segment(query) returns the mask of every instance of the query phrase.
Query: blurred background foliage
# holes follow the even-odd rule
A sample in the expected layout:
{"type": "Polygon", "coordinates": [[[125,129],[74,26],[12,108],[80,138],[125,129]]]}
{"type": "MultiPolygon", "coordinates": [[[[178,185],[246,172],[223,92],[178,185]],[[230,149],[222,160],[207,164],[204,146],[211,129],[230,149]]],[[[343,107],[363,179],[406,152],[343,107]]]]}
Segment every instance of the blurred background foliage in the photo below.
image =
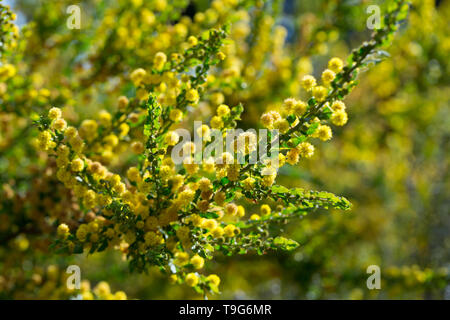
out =
{"type": "MultiPolygon", "coordinates": [[[[350,212],[318,212],[286,225],[285,232],[301,244],[295,252],[219,258],[207,266],[208,273],[222,274],[221,295],[211,298],[354,299],[394,298],[400,299],[449,298],[450,236],[448,153],[449,149],[450,55],[450,1],[414,0],[408,19],[388,49],[390,57],[363,74],[357,87],[346,101],[350,120],[346,127],[334,130],[332,143],[319,143],[314,158],[304,160],[300,166],[283,166],[278,179],[281,184],[329,191],[347,197],[354,205],[350,212]],[[368,290],[366,267],[376,264],[381,268],[381,290],[368,290]]],[[[246,107],[241,128],[256,128],[261,112],[278,108],[286,97],[300,95],[299,80],[305,73],[318,76],[332,56],[344,58],[371,33],[366,26],[368,5],[378,4],[383,12],[385,1],[346,0],[284,1],[217,1],[199,0],[113,1],[99,0],[83,1],[81,30],[71,30],[66,27],[68,1],[9,0],[18,16],[17,22],[22,28],[22,36],[15,49],[5,55],[8,61],[19,66],[19,76],[10,81],[2,94],[1,119],[2,144],[0,148],[0,181],[3,186],[1,211],[36,216],[36,222],[45,211],[63,211],[69,209],[52,205],[55,194],[71,197],[42,167],[46,159],[32,148],[30,116],[52,105],[63,107],[67,118],[77,121],[96,114],[100,109],[115,110],[118,96],[133,90],[126,80],[131,70],[148,65],[157,51],[173,52],[182,47],[188,35],[197,35],[207,28],[231,22],[231,37],[236,45],[229,45],[225,67],[212,71],[223,91],[225,103],[232,105],[242,102],[246,107]],[[190,20],[186,29],[177,22],[190,20]]],[[[51,237],[20,230],[2,233],[0,251],[0,298],[66,298],[68,293],[56,291],[57,281],[46,287],[40,282],[29,283],[28,279],[36,274],[45,274],[49,264],[57,266],[62,274],[67,265],[75,263],[81,265],[82,277],[96,283],[106,279],[114,290],[124,290],[130,299],[199,298],[189,287],[171,285],[154,269],[148,275],[130,274],[120,254],[105,253],[79,257],[57,257],[47,252],[51,237]],[[15,278],[13,287],[7,285],[10,278],[15,278]]],[[[191,119],[207,118],[211,113],[209,104],[218,96],[211,92],[209,101],[193,112],[191,119]]],[[[37,223],[38,229],[47,230],[50,224],[37,223]]],[[[192,127],[188,119],[184,126],[192,127]]]]}

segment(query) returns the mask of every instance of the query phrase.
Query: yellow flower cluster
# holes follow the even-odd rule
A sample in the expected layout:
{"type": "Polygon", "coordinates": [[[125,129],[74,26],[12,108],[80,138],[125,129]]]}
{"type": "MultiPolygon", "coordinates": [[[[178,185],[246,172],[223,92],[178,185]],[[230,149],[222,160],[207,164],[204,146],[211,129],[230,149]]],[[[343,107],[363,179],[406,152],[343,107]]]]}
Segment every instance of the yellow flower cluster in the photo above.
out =
{"type": "MultiPolygon", "coordinates": [[[[23,42],[10,41],[20,32],[10,21],[16,17],[3,6],[0,57],[0,98],[2,105],[0,116],[0,159],[12,177],[2,182],[0,209],[9,213],[0,217],[1,236],[24,257],[35,249],[48,251],[49,232],[59,253],[75,253],[119,250],[129,262],[132,269],[142,271],[156,264],[172,275],[170,280],[210,292],[217,292],[220,279],[216,274],[204,275],[205,264],[218,252],[228,255],[256,251],[262,254],[280,244],[269,232],[268,224],[306,213],[308,200],[315,207],[321,206],[324,198],[301,194],[275,184],[278,167],[312,157],[315,149],[308,139],[330,140],[333,134],[327,120],[340,127],[348,121],[344,103],[335,99],[340,96],[334,92],[348,69],[340,58],[332,58],[318,80],[312,76],[314,70],[310,57],[314,52],[327,53],[327,41],[337,37],[315,28],[305,28],[304,37],[292,47],[305,55],[297,59],[285,42],[289,32],[272,16],[278,4],[267,6],[261,1],[213,0],[207,9],[197,11],[192,18],[185,14],[188,1],[120,1],[106,10],[86,40],[96,44],[75,59],[66,59],[75,36],[53,34],[39,56],[26,53],[42,42],[41,23],[23,29],[23,42]],[[193,131],[204,140],[202,148],[210,146],[212,129],[219,129],[225,138],[227,129],[236,127],[242,113],[240,102],[250,109],[244,116],[245,125],[250,124],[266,109],[260,120],[263,127],[280,131],[280,152],[277,159],[263,159],[255,163],[236,163],[236,154],[216,153],[198,164],[198,146],[188,141],[182,148],[189,155],[180,163],[174,163],[170,154],[181,140],[178,128],[190,129],[189,120],[211,118],[209,125],[204,124],[193,131]],[[30,128],[29,116],[40,129],[36,141],[19,143],[13,158],[3,158],[19,139],[34,134],[26,130],[19,134],[8,127],[30,128]],[[70,78],[51,71],[66,68],[65,62],[77,60],[70,78]],[[64,113],[57,107],[39,118],[38,113],[52,105],[63,106],[64,113]],[[252,212],[252,205],[267,201],[256,214],[252,212]],[[31,155],[26,161],[15,161],[24,154],[31,155]],[[27,180],[24,193],[21,179],[27,180]],[[23,170],[24,163],[32,164],[23,170]],[[251,209],[248,216],[244,207],[251,209]],[[293,207],[301,211],[290,212],[293,207]]],[[[237,136],[233,142],[246,157],[258,150],[256,133],[246,132],[237,136]]],[[[112,293],[108,285],[102,282],[92,290],[83,290],[82,298],[126,298],[123,292],[112,293]]],[[[65,4],[50,1],[45,8],[50,12],[60,12],[65,4]]],[[[332,204],[340,203],[346,203],[339,198],[332,198],[332,204]]]]}
{"type": "MultiPolygon", "coordinates": [[[[336,74],[342,71],[343,67],[343,62],[338,58],[333,58],[329,61],[328,68],[322,73],[322,81],[325,86],[317,85],[316,79],[311,75],[304,75],[301,81],[301,86],[315,98],[307,103],[301,100],[293,98],[286,99],[283,104],[282,113],[275,111],[270,111],[263,114],[260,119],[263,126],[269,129],[278,129],[283,138],[287,133],[295,134],[291,142],[295,146],[282,150],[280,156],[279,163],[281,167],[286,162],[292,165],[297,164],[301,158],[310,158],[314,152],[314,146],[310,143],[305,141],[307,137],[316,138],[325,141],[332,139],[332,129],[325,123],[328,118],[332,124],[339,126],[345,125],[348,119],[345,109],[345,104],[340,100],[329,101],[329,84],[336,78],[336,74]],[[323,112],[329,110],[329,116],[321,120],[317,117],[323,112]],[[302,125],[312,129],[305,132],[298,132],[302,125]],[[302,137],[303,142],[296,143],[294,142],[298,137],[302,137]],[[304,122],[306,117],[312,118],[308,124],[304,122]]],[[[293,137],[286,137],[289,139],[293,137]]]]}

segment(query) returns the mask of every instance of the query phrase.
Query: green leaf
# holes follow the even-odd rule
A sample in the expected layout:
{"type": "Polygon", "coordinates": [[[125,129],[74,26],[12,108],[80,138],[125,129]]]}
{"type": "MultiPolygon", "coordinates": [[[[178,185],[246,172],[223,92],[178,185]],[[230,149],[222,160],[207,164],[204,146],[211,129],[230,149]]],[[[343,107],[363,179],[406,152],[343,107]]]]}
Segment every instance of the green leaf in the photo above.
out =
{"type": "Polygon", "coordinates": [[[94,243],[93,243],[89,251],[90,254],[94,253],[96,250],[98,246],[98,242],[94,243]]]}
{"type": "Polygon", "coordinates": [[[309,127],[306,132],[307,135],[310,135],[314,133],[318,127],[319,126],[319,122],[316,122],[312,123],[309,127]]]}
{"type": "Polygon", "coordinates": [[[207,212],[205,213],[201,213],[199,214],[202,218],[215,219],[216,219],[220,216],[217,213],[213,212],[207,212]]]}
{"type": "Polygon", "coordinates": [[[301,136],[293,138],[291,141],[294,147],[298,145],[302,142],[304,142],[307,138],[306,136],[302,135],[301,136]]]}
{"type": "Polygon", "coordinates": [[[105,250],[108,246],[108,241],[106,240],[104,241],[103,241],[97,250],[97,252],[101,252],[105,250]]]}
{"type": "Polygon", "coordinates": [[[230,181],[227,177],[223,177],[220,181],[220,184],[223,186],[227,185],[230,181]]]}
{"type": "Polygon", "coordinates": [[[151,93],[146,103],[146,107],[148,114],[145,121],[144,128],[144,134],[148,137],[152,137],[156,138],[156,134],[161,125],[160,120],[162,109],[160,105],[157,101],[156,96],[151,93]]]}
{"type": "Polygon", "coordinates": [[[290,115],[286,118],[289,123],[290,124],[294,123],[296,119],[296,116],[294,115],[290,115]]]}
{"type": "Polygon", "coordinates": [[[283,186],[277,185],[273,185],[272,188],[272,192],[275,193],[279,193],[283,194],[285,193],[289,193],[289,189],[283,186]]]}

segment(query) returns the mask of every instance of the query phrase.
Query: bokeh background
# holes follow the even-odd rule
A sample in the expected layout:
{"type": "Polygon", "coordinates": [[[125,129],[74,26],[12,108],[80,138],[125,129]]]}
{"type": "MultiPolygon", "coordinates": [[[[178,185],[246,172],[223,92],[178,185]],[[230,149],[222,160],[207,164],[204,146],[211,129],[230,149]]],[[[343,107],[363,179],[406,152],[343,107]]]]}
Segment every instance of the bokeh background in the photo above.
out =
{"type": "MultiPolygon", "coordinates": [[[[383,12],[389,1],[332,0],[296,1],[259,1],[256,8],[233,6],[234,1],[221,1],[226,13],[208,0],[188,1],[81,1],[82,23],[80,30],[69,30],[66,26],[68,1],[6,0],[18,15],[16,23],[21,27],[24,39],[6,59],[19,66],[19,75],[9,82],[5,92],[0,88],[0,182],[3,187],[0,208],[0,298],[59,298],[55,283],[48,285],[29,280],[53,264],[61,272],[70,264],[80,264],[83,278],[95,283],[105,280],[116,290],[124,290],[131,299],[201,299],[189,287],[172,285],[155,269],[146,274],[129,274],[127,262],[117,253],[104,253],[86,256],[68,257],[51,254],[48,249],[50,239],[40,234],[7,227],[10,215],[40,216],[47,211],[65,210],[52,202],[55,193],[66,194],[64,188],[43,170],[46,159],[32,148],[31,115],[41,112],[51,105],[63,107],[68,118],[75,122],[92,116],[101,109],[114,110],[117,97],[132,90],[126,80],[130,70],[150,64],[155,52],[181,48],[185,37],[231,20],[231,37],[238,45],[230,49],[224,70],[214,71],[224,88],[225,102],[230,105],[243,102],[245,109],[241,128],[257,128],[260,113],[270,108],[275,108],[287,97],[301,95],[298,82],[303,74],[313,74],[318,77],[332,56],[344,58],[371,34],[366,25],[368,5],[378,4],[383,12]],[[177,30],[180,19],[192,19],[187,30],[177,30]],[[169,12],[157,15],[156,23],[150,23],[148,12],[169,12]]],[[[285,226],[283,231],[301,244],[294,252],[230,257],[219,256],[207,266],[207,272],[220,274],[222,295],[210,297],[214,299],[435,299],[450,298],[450,217],[449,213],[450,183],[448,172],[449,159],[450,45],[450,1],[412,0],[410,14],[387,49],[390,57],[361,74],[359,85],[346,100],[349,117],[349,125],[335,130],[331,142],[317,144],[315,156],[296,166],[283,166],[278,182],[287,186],[325,190],[347,197],[354,205],[350,212],[320,211],[285,226]],[[368,290],[366,267],[377,264],[381,269],[381,290],[368,290]]],[[[208,117],[210,113],[207,100],[191,118],[208,117]]]]}

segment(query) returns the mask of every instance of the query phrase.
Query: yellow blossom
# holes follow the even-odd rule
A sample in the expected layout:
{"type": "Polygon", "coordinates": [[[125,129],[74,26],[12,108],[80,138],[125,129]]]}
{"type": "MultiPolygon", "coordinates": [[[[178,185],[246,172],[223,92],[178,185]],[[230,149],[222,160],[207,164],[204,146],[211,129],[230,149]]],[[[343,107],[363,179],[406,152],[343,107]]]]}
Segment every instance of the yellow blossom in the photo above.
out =
{"type": "Polygon", "coordinates": [[[197,90],[195,89],[189,89],[186,93],[186,100],[193,103],[197,103],[199,99],[199,95],[197,90]]]}
{"type": "Polygon", "coordinates": [[[190,273],[186,275],[185,280],[186,284],[189,286],[193,287],[197,285],[199,281],[199,279],[197,275],[193,273],[190,273]]]}
{"type": "Polygon", "coordinates": [[[190,262],[194,267],[195,269],[199,269],[203,268],[204,264],[204,259],[198,255],[194,255],[190,260],[190,262]]]}
{"type": "Polygon", "coordinates": [[[331,119],[332,123],[338,126],[342,126],[345,125],[348,119],[347,113],[343,110],[339,110],[332,113],[331,119]]]}
{"type": "Polygon", "coordinates": [[[314,152],[314,146],[307,142],[301,142],[296,148],[298,151],[300,156],[303,157],[308,158],[312,156],[314,152]]]}
{"type": "Polygon", "coordinates": [[[302,79],[301,82],[301,84],[304,89],[308,91],[312,89],[316,84],[316,80],[313,76],[309,75],[305,75],[302,79]]]}
{"type": "Polygon", "coordinates": [[[324,100],[327,96],[328,95],[328,91],[325,87],[321,86],[317,86],[312,89],[313,91],[312,93],[315,98],[320,102],[324,100]]]}
{"type": "Polygon", "coordinates": [[[328,64],[328,68],[333,71],[333,72],[338,73],[343,69],[343,63],[341,59],[335,57],[331,59],[328,64]]]}

